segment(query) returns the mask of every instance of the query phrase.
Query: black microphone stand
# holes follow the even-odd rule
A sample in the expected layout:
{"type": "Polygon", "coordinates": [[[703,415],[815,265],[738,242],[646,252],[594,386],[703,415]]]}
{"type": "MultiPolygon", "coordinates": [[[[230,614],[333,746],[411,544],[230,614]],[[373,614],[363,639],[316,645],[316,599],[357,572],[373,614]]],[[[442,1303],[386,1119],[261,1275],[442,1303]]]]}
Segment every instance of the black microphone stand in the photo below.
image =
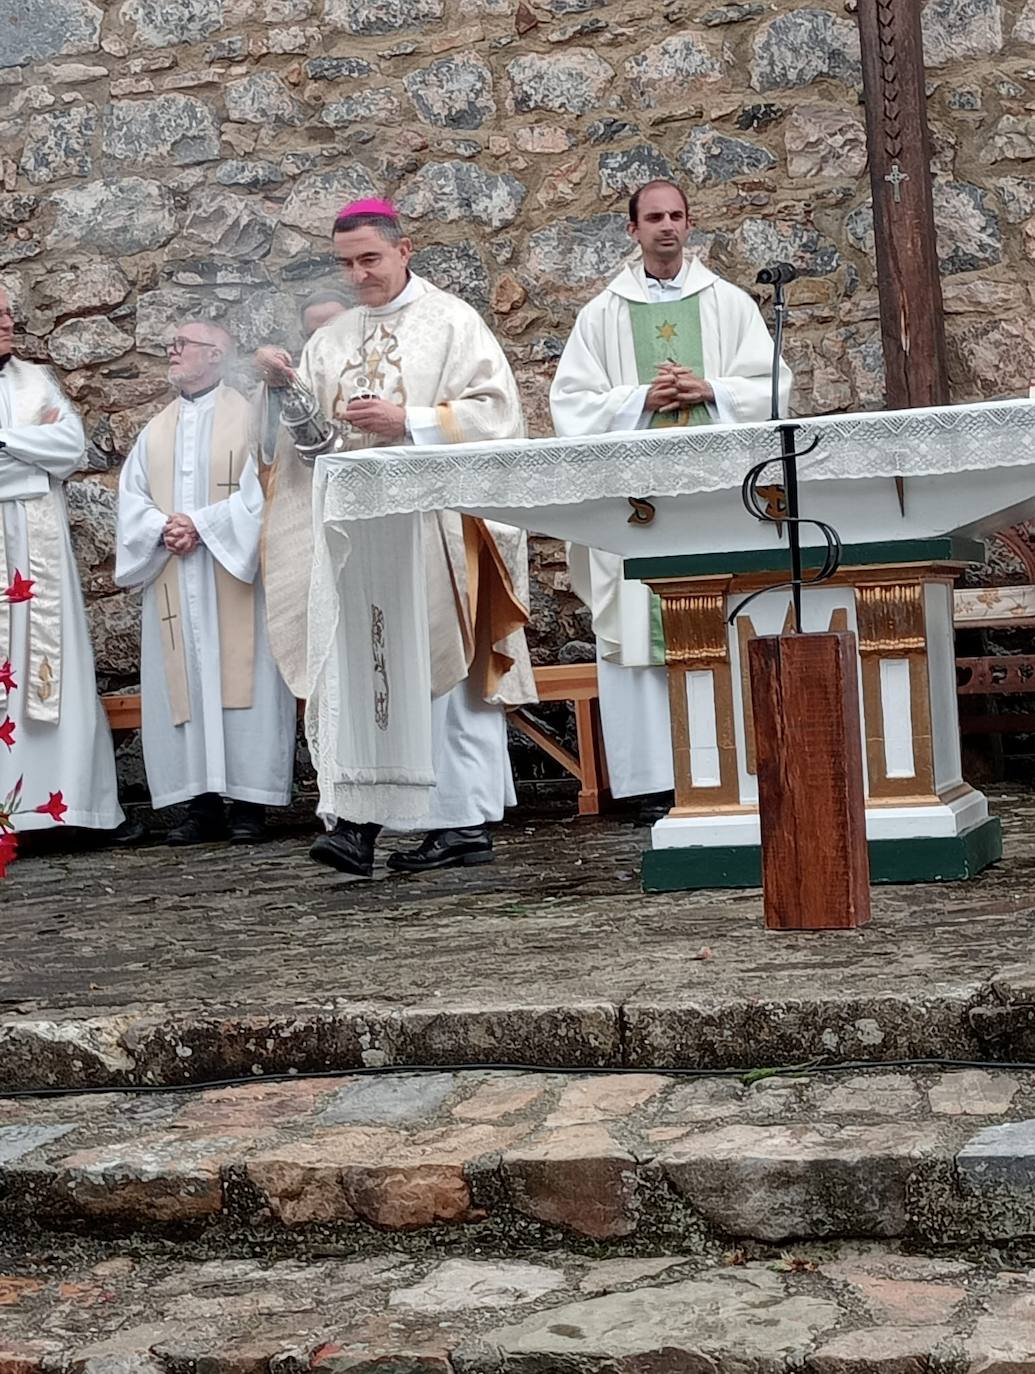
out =
{"type": "MultiPolygon", "coordinates": [[[[795,441],[797,426],[783,423],[780,427],[780,437],[785,509],[787,518],[794,633],[802,633],[802,571],[795,441]]],[[[774,284],[773,308],[774,312],[774,347],[771,380],[771,420],[780,421],[780,370],[786,309],[784,281],[778,279],[774,284]]]]}
{"type": "MultiPolygon", "coordinates": [[[[836,572],[841,560],[841,544],[838,534],[823,521],[811,520],[804,522],[816,525],[824,537],[827,552],[824,561],[816,576],[803,579],[800,531],[801,523],[796,460],[813,451],[818,446],[818,436],[803,450],[796,450],[795,437],[800,425],[789,422],[779,425],[783,493],[783,509],[775,513],[759,496],[757,488],[760,479],[772,460],[767,459],[751,468],[742,485],[742,499],[748,511],[758,519],[787,526],[790,569],[789,585],[792,599],[792,629],[795,634],[802,633],[802,586],[827,580],[836,572]]],[[[774,344],[771,378],[771,421],[780,421],[780,375],[783,334],[787,309],[784,277],[777,272],[773,280],[774,344]]],[[[773,588],[760,589],[747,597],[732,610],[728,618],[728,624],[756,597],[773,588]]]]}

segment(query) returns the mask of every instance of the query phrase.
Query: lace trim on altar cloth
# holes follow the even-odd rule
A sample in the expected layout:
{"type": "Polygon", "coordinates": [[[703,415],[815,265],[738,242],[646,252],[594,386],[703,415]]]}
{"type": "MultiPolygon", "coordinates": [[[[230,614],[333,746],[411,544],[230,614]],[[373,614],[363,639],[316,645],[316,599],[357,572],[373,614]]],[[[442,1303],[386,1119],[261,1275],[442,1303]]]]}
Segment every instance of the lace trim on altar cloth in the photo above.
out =
{"type": "MultiPolygon", "coordinates": [[[[468,508],[538,507],[576,503],[592,499],[688,495],[739,487],[748,469],[779,449],[778,421],[580,437],[366,450],[320,458],[327,481],[323,515],[334,522],[403,513],[468,508]]],[[[1035,463],[1035,402],[1026,399],[924,409],[794,419],[799,451],[817,437],[818,447],[797,463],[800,481],[928,476],[1035,463]]]]}

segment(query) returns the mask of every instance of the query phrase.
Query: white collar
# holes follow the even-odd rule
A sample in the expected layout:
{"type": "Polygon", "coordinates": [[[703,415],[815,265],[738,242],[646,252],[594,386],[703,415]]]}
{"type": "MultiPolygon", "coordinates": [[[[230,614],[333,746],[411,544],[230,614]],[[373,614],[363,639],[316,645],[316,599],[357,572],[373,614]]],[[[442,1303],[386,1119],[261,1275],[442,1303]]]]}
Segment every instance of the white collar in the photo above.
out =
{"type": "Polygon", "coordinates": [[[649,289],[652,284],[659,288],[677,289],[683,287],[688,271],[688,265],[684,258],[682,266],[675,276],[669,279],[663,279],[648,277],[645,271],[645,276],[649,289]]]}
{"type": "Polygon", "coordinates": [[[218,382],[215,386],[196,397],[190,397],[181,393],[180,400],[192,409],[196,411],[215,405],[218,394],[223,384],[218,382]]]}
{"type": "Polygon", "coordinates": [[[392,300],[380,306],[366,308],[366,314],[374,316],[387,315],[396,311],[414,299],[419,293],[419,287],[417,279],[411,274],[408,278],[407,282],[402,291],[392,300]]]}

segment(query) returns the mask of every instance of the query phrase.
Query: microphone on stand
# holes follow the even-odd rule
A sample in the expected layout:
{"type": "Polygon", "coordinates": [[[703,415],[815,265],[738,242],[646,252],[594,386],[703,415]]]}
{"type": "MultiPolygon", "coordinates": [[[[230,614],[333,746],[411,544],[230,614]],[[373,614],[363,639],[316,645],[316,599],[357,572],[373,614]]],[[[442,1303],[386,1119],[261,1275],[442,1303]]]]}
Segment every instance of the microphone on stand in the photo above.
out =
{"type": "Polygon", "coordinates": [[[797,269],[789,262],[779,262],[761,269],[756,276],[756,283],[764,285],[785,285],[795,280],[798,274],[797,269]]]}

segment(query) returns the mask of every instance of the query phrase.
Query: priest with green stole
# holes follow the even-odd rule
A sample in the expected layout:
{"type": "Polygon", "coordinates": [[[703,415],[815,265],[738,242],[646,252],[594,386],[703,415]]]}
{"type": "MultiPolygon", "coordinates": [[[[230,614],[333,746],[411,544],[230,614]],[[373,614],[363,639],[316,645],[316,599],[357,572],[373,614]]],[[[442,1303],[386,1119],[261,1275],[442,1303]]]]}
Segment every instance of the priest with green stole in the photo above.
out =
{"type": "MultiPolygon", "coordinates": [[[[758,421],[770,417],[773,342],[757,306],[747,293],[716,275],[685,250],[692,223],[685,194],[673,182],[654,181],[641,188],[630,200],[628,232],[640,250],[615,279],[580,311],[557,368],[550,394],[554,430],[562,437],[652,428],[758,421]]],[[[646,819],[656,819],[658,804],[674,785],[665,661],[658,601],[642,583],[625,581],[620,556],[573,545],[569,554],[573,587],[592,611],[597,643],[601,717],[612,793],[618,797],[644,797],[646,819]]],[[[781,410],[785,413],[791,385],[791,372],[781,360],[781,410]]]]}

